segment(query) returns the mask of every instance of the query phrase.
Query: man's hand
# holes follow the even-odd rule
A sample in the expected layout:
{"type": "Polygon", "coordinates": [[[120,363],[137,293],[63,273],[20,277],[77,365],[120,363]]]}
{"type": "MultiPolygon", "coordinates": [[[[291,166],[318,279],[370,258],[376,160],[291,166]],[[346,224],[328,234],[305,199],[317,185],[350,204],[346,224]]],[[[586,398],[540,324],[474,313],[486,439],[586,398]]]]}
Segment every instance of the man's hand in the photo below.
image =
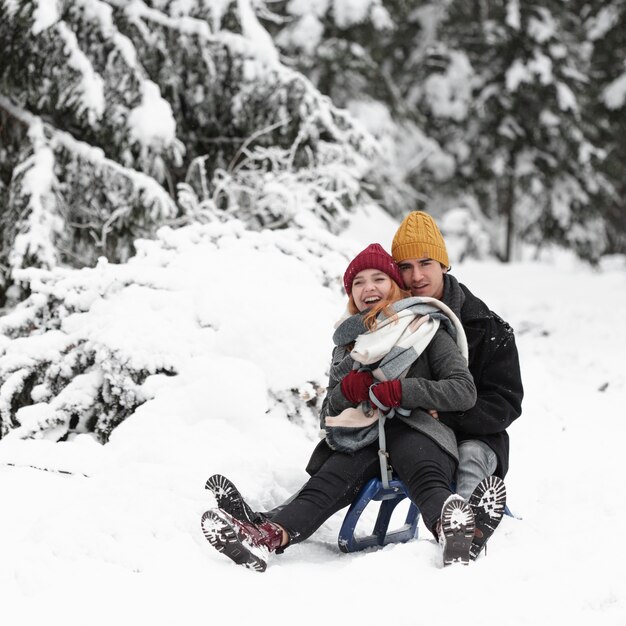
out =
{"type": "Polygon", "coordinates": [[[374,381],[372,374],[368,371],[360,371],[352,370],[341,380],[341,390],[346,399],[353,403],[357,404],[369,399],[369,388],[374,381]]]}
{"type": "Polygon", "coordinates": [[[428,410],[428,412],[434,419],[438,420],[439,418],[439,416],[438,411],[434,410],[435,409],[432,409],[428,410]]]}

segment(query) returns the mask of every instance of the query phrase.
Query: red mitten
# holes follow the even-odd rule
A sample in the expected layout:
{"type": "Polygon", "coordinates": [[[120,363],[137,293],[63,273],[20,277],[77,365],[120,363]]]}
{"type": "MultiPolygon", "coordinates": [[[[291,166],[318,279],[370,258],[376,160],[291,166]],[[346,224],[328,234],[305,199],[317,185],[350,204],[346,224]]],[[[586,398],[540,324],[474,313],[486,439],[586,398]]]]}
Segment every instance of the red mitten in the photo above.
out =
{"type": "Polygon", "coordinates": [[[402,390],[401,381],[398,379],[381,382],[372,387],[372,393],[381,404],[389,408],[400,406],[402,399],[402,390]]]}
{"type": "Polygon", "coordinates": [[[356,404],[369,399],[369,387],[374,381],[371,372],[367,371],[359,371],[353,370],[341,380],[341,390],[344,396],[351,402],[356,404]]]}

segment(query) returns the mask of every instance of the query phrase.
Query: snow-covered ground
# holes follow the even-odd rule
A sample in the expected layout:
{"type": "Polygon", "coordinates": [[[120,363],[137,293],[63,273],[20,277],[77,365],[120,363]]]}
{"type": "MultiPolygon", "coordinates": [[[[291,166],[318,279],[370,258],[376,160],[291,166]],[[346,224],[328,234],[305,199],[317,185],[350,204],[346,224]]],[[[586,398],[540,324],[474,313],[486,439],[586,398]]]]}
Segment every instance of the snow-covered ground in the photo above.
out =
{"type": "MultiPolygon", "coordinates": [[[[321,274],[293,255],[279,253],[270,243],[250,246],[244,238],[205,252],[209,257],[182,256],[179,264],[169,261],[166,283],[191,285],[163,300],[145,299],[144,324],[161,323],[152,358],[175,360],[179,376],[156,376],[144,383],[149,400],[119,427],[104,447],[85,434],[65,443],[7,438],[0,440],[0,613],[6,626],[146,624],[157,626],[204,623],[351,624],[579,624],[622,626],[626,623],[624,519],[626,515],[621,462],[626,431],[626,368],[623,363],[626,344],[626,269],[621,258],[597,272],[567,257],[503,264],[467,261],[452,268],[455,275],[515,327],[526,392],[523,415],[511,428],[511,469],[507,478],[510,508],[523,519],[505,518],[489,545],[488,555],[467,567],[440,568],[440,548],[422,527],[417,541],[345,556],[336,545],[343,512],[330,519],[311,539],[272,559],[263,576],[236,566],[209,546],[200,531],[200,515],[213,504],[203,484],[216,471],[230,477],[254,506],[262,509],[279,503],[306,479],[304,466],[317,437],[314,422],[290,422],[268,391],[323,379],[331,347],[332,323],[342,314],[345,301],[338,288],[322,287],[321,274]]],[[[140,326],[122,292],[99,304],[101,326],[73,322],[73,332],[115,333],[147,359],[140,326]],[[118,297],[122,324],[105,306],[118,297]]],[[[389,249],[396,223],[374,216],[356,221],[345,239],[348,255],[377,240],[389,249]]],[[[339,255],[326,259],[328,273],[340,276],[346,264],[339,255]]],[[[134,303],[141,302],[142,290],[136,290],[134,303]]]]}

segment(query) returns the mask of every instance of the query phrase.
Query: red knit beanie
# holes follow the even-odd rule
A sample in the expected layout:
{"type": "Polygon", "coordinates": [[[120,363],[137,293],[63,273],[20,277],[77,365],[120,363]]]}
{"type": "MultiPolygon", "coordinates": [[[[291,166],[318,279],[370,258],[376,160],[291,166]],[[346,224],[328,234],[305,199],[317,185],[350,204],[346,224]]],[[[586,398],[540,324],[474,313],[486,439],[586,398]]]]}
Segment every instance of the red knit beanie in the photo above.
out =
{"type": "Polygon", "coordinates": [[[381,271],[386,274],[402,288],[404,284],[400,272],[393,258],[378,244],[374,243],[369,245],[354,258],[348,266],[343,277],[344,287],[349,296],[352,290],[352,283],[356,274],[367,269],[376,269],[381,271]]]}

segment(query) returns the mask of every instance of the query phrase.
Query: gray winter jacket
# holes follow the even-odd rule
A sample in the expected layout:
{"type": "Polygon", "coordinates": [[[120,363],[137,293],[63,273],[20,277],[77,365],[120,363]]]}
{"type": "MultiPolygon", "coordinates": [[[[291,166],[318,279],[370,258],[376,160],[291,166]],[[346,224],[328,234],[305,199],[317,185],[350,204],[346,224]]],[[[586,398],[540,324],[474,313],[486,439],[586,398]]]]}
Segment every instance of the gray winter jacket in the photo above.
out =
{"type": "MultiPolygon", "coordinates": [[[[466,362],[455,342],[448,332],[441,327],[436,333],[425,351],[410,367],[406,377],[401,380],[402,388],[402,408],[411,409],[411,414],[406,417],[397,414],[393,419],[399,419],[428,436],[458,461],[456,438],[452,430],[428,413],[428,409],[434,407],[442,411],[466,411],[476,403],[476,389],[466,362]]],[[[337,415],[347,408],[356,406],[342,394],[340,380],[353,369],[354,362],[346,346],[338,346],[333,351],[327,393],[320,413],[321,427],[325,429],[325,419],[327,415],[337,415]]],[[[378,439],[378,428],[374,424],[368,432],[362,433],[364,446],[378,439]]]]}

